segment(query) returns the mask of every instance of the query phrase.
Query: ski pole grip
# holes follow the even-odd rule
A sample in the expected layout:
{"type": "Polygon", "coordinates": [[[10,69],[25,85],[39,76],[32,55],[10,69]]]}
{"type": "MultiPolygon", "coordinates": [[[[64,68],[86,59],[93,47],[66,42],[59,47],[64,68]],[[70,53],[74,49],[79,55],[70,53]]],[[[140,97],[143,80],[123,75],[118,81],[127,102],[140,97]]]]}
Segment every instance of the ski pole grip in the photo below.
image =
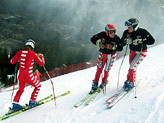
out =
{"type": "Polygon", "coordinates": [[[43,67],[45,71],[47,71],[44,65],[43,67]]]}

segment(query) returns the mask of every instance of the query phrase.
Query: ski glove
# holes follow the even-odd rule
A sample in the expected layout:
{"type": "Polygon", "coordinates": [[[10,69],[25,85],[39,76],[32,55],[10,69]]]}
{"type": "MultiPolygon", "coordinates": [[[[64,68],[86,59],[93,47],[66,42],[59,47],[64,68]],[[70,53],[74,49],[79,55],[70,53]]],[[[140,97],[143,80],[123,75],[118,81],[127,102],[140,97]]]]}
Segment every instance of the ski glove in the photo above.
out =
{"type": "Polygon", "coordinates": [[[134,41],[133,39],[133,44],[136,45],[142,44],[143,40],[142,42],[142,39],[135,39],[134,41]]]}
{"type": "Polygon", "coordinates": [[[96,44],[98,45],[96,46],[98,46],[102,49],[106,48],[105,47],[104,43],[103,45],[101,41],[103,40],[99,39],[96,44]]]}
{"type": "Polygon", "coordinates": [[[41,53],[38,53],[38,56],[45,56],[41,53]]]}
{"type": "Polygon", "coordinates": [[[116,50],[114,49],[116,49],[116,45],[114,44],[115,45],[109,44],[107,44],[105,48],[108,49],[116,50]]]}
{"type": "Polygon", "coordinates": [[[102,49],[106,48],[105,47],[105,45],[101,43],[99,43],[99,47],[102,49]]]}
{"type": "Polygon", "coordinates": [[[126,38],[125,40],[124,38],[124,43],[126,43],[128,45],[132,43],[132,39],[130,38],[126,38]]]}

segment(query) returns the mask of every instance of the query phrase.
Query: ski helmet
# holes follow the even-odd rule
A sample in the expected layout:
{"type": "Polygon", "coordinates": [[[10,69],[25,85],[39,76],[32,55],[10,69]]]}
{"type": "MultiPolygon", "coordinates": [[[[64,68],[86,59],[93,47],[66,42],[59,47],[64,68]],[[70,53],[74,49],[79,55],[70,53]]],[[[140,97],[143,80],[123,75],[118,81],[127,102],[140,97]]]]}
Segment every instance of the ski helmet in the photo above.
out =
{"type": "Polygon", "coordinates": [[[134,18],[130,18],[129,20],[125,21],[125,26],[130,27],[132,26],[134,30],[136,27],[137,27],[139,22],[138,19],[134,18]]]}
{"type": "Polygon", "coordinates": [[[35,46],[35,42],[31,39],[28,39],[25,43],[25,46],[31,46],[34,50],[35,46]]]}
{"type": "Polygon", "coordinates": [[[107,35],[111,34],[116,33],[116,30],[114,25],[112,24],[107,24],[105,27],[105,31],[106,35],[107,35]]]}

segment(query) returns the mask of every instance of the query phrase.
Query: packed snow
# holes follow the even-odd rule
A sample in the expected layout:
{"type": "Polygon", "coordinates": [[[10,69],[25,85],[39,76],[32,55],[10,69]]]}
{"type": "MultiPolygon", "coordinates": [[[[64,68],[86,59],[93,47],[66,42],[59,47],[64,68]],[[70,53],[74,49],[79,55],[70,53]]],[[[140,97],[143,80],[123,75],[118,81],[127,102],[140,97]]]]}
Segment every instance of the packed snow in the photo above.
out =
{"type": "MultiPolygon", "coordinates": [[[[91,84],[96,72],[96,67],[94,67],[76,72],[57,77],[52,79],[55,87],[55,94],[58,95],[67,91],[70,91],[70,94],[61,98],[57,99],[57,108],[55,108],[54,100],[45,104],[10,118],[0,122],[9,123],[27,123],[31,122],[40,123],[100,123],[98,122],[105,123],[164,123],[164,62],[164,58],[161,51],[164,49],[164,45],[160,45],[148,49],[148,53],[147,56],[142,63],[138,66],[137,80],[141,79],[140,83],[136,89],[137,98],[135,98],[135,92],[130,93],[125,97],[111,109],[107,109],[105,100],[109,98],[113,94],[117,91],[118,72],[122,59],[117,60],[114,64],[109,76],[109,83],[107,86],[107,91],[105,96],[102,92],[98,96],[89,106],[83,105],[77,108],[74,108],[74,104],[76,103],[84,96],[89,92],[91,88],[91,84]]],[[[0,116],[6,113],[11,105],[10,100],[12,92],[8,90],[0,93],[0,116]]],[[[48,80],[42,83],[42,87],[38,97],[38,100],[47,96],[52,93],[52,89],[51,82],[48,80]]],[[[124,81],[125,81],[129,65],[128,61],[128,56],[126,56],[120,73],[120,77],[119,90],[123,85],[124,81]]],[[[33,87],[27,86],[20,100],[20,104],[28,103],[33,87]]]]}

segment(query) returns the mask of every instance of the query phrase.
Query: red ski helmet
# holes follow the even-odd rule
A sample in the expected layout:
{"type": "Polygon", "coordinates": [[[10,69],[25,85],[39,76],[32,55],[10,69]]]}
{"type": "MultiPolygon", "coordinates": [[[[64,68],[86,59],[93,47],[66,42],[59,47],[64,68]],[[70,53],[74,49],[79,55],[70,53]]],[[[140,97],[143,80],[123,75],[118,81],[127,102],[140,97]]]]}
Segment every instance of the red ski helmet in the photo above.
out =
{"type": "Polygon", "coordinates": [[[106,35],[110,36],[108,35],[111,34],[116,33],[116,29],[114,25],[112,24],[107,24],[105,27],[105,31],[106,35]]]}

